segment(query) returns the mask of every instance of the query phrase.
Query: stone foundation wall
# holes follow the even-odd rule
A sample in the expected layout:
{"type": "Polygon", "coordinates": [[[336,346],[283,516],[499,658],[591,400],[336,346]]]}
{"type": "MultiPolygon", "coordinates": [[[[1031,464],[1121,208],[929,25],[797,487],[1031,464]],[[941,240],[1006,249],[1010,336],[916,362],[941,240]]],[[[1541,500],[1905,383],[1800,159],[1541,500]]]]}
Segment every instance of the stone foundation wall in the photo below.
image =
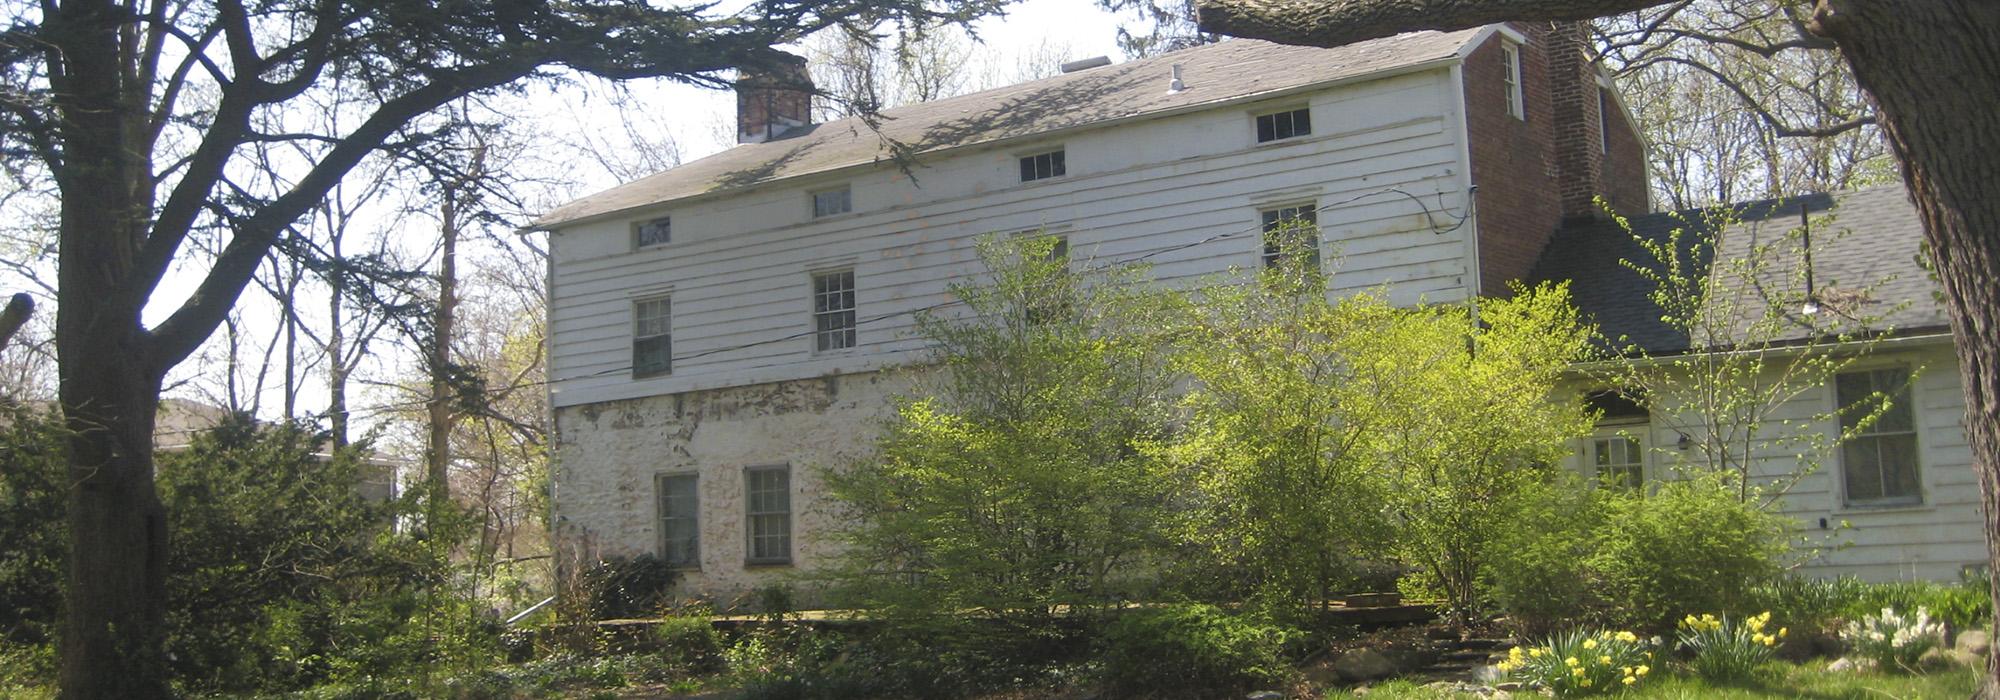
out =
{"type": "MultiPolygon", "coordinates": [[[[822,494],[822,472],[865,457],[896,396],[908,393],[913,383],[909,372],[878,372],[763,384],[557,408],[555,416],[558,431],[553,504],[555,529],[570,550],[606,557],[658,554],[661,547],[656,479],[663,474],[695,474],[699,499],[699,568],[686,571],[681,585],[684,593],[728,606],[762,585],[786,583],[788,576],[824,563],[835,545],[825,535],[838,524],[822,494]],[[791,466],[792,558],[791,565],[746,565],[747,534],[744,522],[744,469],[775,465],[791,466]]],[[[811,602],[811,591],[800,591],[802,602],[811,602]]]]}

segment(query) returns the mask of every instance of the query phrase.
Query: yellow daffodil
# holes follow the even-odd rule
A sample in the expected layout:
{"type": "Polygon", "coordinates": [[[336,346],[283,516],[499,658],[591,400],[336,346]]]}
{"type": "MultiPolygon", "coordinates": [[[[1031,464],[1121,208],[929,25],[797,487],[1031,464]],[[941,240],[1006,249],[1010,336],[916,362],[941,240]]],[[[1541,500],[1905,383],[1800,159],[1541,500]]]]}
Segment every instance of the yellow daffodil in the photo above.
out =
{"type": "Polygon", "coordinates": [[[1644,676],[1650,671],[1649,666],[1645,665],[1639,665],[1635,671],[1635,674],[1639,676],[1644,676]]]}
{"type": "Polygon", "coordinates": [[[1578,666],[1580,662],[1576,657],[1572,656],[1565,659],[1565,664],[1569,666],[1574,667],[1578,666]]]}
{"type": "Polygon", "coordinates": [[[1538,647],[1529,651],[1529,656],[1532,658],[1540,658],[1547,653],[1544,649],[1538,647]]]}
{"type": "Polygon", "coordinates": [[[1636,643],[1638,640],[1636,634],[1628,630],[1629,631],[1621,631],[1617,634],[1616,638],[1620,641],[1628,643],[1636,643]]]}
{"type": "Polygon", "coordinates": [[[1637,682],[1637,678],[1633,676],[1627,676],[1623,678],[1622,683],[1625,685],[1632,685],[1637,682]]]}
{"type": "Polygon", "coordinates": [[[1591,687],[1592,683],[1590,679],[1585,678],[1579,681],[1578,685],[1583,688],[1587,688],[1591,687]]]}
{"type": "Polygon", "coordinates": [[[1609,655],[1599,656],[1599,663],[1603,664],[1607,666],[1612,663],[1612,659],[1609,655]]]}
{"type": "Polygon", "coordinates": [[[1596,639],[1586,639],[1581,646],[1585,649],[1595,649],[1598,645],[1596,639]]]}

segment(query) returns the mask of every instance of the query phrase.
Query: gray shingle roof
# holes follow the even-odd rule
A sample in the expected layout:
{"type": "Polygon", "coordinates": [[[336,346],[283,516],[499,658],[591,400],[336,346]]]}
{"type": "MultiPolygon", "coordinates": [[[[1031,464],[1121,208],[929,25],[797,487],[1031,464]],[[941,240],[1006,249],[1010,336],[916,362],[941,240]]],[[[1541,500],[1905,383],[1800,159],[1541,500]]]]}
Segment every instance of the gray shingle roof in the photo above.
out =
{"type": "Polygon", "coordinates": [[[1662,265],[1641,246],[1640,239],[1662,245],[1675,240],[1686,259],[1705,275],[1714,275],[1719,299],[1733,299],[1739,336],[1751,309],[1764,309],[1764,300],[1779,300],[1786,308],[1804,303],[1802,242],[1791,234],[1801,228],[1801,210],[1811,215],[1812,254],[1811,277],[1824,310],[1817,316],[1792,315],[1773,340],[1798,340],[1832,328],[1907,333],[1942,329],[1947,323],[1943,306],[1934,298],[1937,287],[1919,261],[1922,227],[1901,186],[1886,186],[1855,191],[1739,204],[1713,209],[1650,214],[1629,219],[1630,233],[1612,221],[1567,225],[1554,236],[1530,277],[1530,282],[1569,280],[1577,308],[1609,338],[1620,338],[1650,353],[1681,352],[1693,346],[1686,334],[1660,321],[1661,312],[1649,296],[1654,285],[1619,261],[1628,260],[1658,271],[1662,265]],[[1698,233],[1717,232],[1719,255],[1698,244],[1698,233]],[[1753,274],[1737,274],[1747,260],[1768,261],[1753,274]]]}
{"type": "Polygon", "coordinates": [[[883,110],[879,135],[856,117],[805,128],[774,141],[743,145],[563,205],[543,215],[532,227],[547,228],[611,213],[798,176],[892,159],[892,140],[923,152],[989,143],[1203,105],[1240,100],[1452,58],[1482,30],[1476,29],[1447,33],[1417,32],[1330,49],[1281,45],[1257,40],[1239,39],[947,99],[883,110]],[[1187,89],[1169,94],[1170,65],[1181,64],[1187,89]]]}

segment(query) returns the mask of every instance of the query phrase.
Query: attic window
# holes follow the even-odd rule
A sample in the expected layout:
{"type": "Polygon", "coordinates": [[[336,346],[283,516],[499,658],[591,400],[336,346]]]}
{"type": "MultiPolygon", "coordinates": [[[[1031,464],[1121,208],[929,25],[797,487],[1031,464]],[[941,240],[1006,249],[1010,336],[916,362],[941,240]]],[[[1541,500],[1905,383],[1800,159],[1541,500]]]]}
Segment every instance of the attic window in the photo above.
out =
{"type": "Polygon", "coordinates": [[[851,191],[849,186],[844,185],[837,188],[819,191],[812,193],[813,217],[817,218],[852,212],[851,191]]]}
{"type": "Polygon", "coordinates": [[[634,247],[639,248],[669,243],[671,239],[671,217],[660,217],[655,219],[640,222],[634,225],[633,233],[634,247]]]}
{"type": "Polygon", "coordinates": [[[1311,134],[1310,108],[1301,108],[1256,116],[1257,142],[1262,143],[1311,134]]]}
{"type": "Polygon", "coordinates": [[[1020,161],[1020,173],[1022,183],[1066,175],[1065,150],[1058,149],[1053,151],[1022,157],[1020,161]]]}
{"type": "Polygon", "coordinates": [[[1520,46],[1510,42],[1503,42],[1501,46],[1503,61],[1503,85],[1505,89],[1507,114],[1518,119],[1525,120],[1525,113],[1521,75],[1520,46]]]}

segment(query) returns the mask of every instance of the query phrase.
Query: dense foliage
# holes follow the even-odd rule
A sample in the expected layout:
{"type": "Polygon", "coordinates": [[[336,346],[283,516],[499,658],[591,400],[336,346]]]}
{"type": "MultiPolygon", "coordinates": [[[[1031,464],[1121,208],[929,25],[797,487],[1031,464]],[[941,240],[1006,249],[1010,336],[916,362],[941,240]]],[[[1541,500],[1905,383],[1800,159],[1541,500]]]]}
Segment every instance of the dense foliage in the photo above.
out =
{"type": "Polygon", "coordinates": [[[1098,655],[1103,664],[1103,677],[1110,690],[1135,697],[1213,697],[1216,691],[1271,687],[1291,674],[1291,659],[1285,654],[1287,641],[1297,639],[1297,633],[1269,623],[1233,615],[1213,606],[1200,604],[1184,604],[1128,611],[1105,626],[1098,655]]]}
{"type": "MultiPolygon", "coordinates": [[[[260,424],[233,418],[161,453],[159,482],[169,515],[168,650],[176,684],[186,692],[269,692],[370,677],[421,676],[420,669],[488,658],[496,640],[452,583],[448,541],[460,541],[470,521],[450,507],[441,508],[420,531],[406,527],[422,503],[421,493],[388,500],[367,494],[363,484],[390,478],[385,464],[364,460],[360,448],[326,452],[325,436],[297,426],[260,424]]],[[[47,659],[62,578],[62,431],[52,418],[23,410],[9,420],[0,447],[7,457],[0,481],[9,502],[0,520],[0,538],[10,543],[0,574],[10,656],[47,659]]]]}

